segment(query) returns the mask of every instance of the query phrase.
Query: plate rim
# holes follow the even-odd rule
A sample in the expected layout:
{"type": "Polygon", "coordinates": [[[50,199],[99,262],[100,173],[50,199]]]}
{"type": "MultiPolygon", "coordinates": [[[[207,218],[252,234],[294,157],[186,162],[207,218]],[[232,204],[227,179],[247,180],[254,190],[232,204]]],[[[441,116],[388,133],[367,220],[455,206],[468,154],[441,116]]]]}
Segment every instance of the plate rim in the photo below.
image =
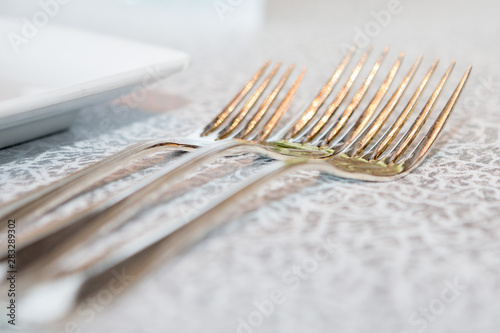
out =
{"type": "MultiPolygon", "coordinates": [[[[177,72],[185,70],[191,64],[191,58],[188,53],[158,45],[106,34],[101,34],[91,31],[58,25],[53,25],[52,29],[72,30],[99,38],[121,40],[140,47],[151,47],[159,52],[164,51],[171,53],[172,60],[160,62],[153,60],[145,61],[136,68],[122,71],[79,83],[47,90],[43,92],[30,95],[23,95],[5,99],[0,101],[0,130],[31,121],[35,118],[46,118],[73,111],[68,108],[60,110],[56,109],[48,111],[44,109],[78,99],[136,85],[147,76],[152,76],[151,70],[161,73],[160,79],[155,78],[155,82],[160,81],[177,72]]],[[[10,19],[1,15],[0,18],[9,20],[10,19]]]]}

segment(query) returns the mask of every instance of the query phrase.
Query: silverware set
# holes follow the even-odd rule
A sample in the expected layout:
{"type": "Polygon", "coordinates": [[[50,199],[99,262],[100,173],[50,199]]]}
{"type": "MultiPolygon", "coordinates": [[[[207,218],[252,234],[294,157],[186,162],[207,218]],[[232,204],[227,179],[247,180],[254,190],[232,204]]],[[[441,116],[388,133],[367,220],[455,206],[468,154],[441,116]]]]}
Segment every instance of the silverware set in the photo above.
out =
{"type": "Polygon", "coordinates": [[[240,200],[272,180],[285,174],[303,170],[316,170],[342,178],[364,181],[394,181],[409,174],[423,161],[438,137],[455,105],[471,71],[471,66],[456,84],[447,102],[429,126],[424,126],[436,105],[454,67],[453,62],[442,75],[429,98],[419,108],[419,103],[438,66],[438,59],[425,71],[414,91],[408,92],[410,84],[418,72],[422,57],[416,58],[390,96],[388,93],[399,71],[404,57],[402,52],[376,88],[373,84],[389,51],[385,49],[363,75],[373,49],[367,49],[356,61],[351,71],[346,70],[358,54],[353,47],[344,57],[329,79],[305,110],[284,121],[305,74],[305,69],[290,81],[295,66],[290,66],[279,76],[281,63],[271,66],[268,61],[257,71],[236,96],[209,124],[187,138],[176,140],[151,140],[139,143],[46,187],[42,188],[0,208],[2,228],[7,229],[6,220],[15,218],[18,224],[36,220],[85,192],[124,165],[154,153],[172,150],[191,151],[169,163],[159,171],[105,200],[67,217],[31,227],[27,226],[20,231],[17,244],[19,283],[23,291],[20,301],[27,309],[38,309],[22,313],[27,322],[42,323],[64,318],[77,307],[83,296],[99,289],[114,270],[125,266],[139,277],[157,262],[170,258],[202,239],[211,231],[230,221],[221,217],[238,207],[240,200]],[[252,153],[272,158],[266,167],[247,180],[229,189],[190,219],[166,221],[130,239],[123,239],[119,246],[89,259],[65,264],[73,251],[80,251],[85,240],[122,225],[148,207],[161,190],[203,165],[222,157],[244,153],[252,153]],[[38,308],[41,299],[48,300],[56,306],[38,308]],[[365,107],[361,107],[370,93],[372,98],[365,107]]]}

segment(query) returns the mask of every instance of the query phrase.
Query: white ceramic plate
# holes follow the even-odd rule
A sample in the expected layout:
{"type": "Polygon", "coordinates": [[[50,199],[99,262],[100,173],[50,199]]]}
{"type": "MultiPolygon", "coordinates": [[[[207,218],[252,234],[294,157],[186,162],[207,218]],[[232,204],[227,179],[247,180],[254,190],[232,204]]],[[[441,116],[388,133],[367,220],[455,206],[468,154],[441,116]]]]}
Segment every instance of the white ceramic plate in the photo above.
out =
{"type": "Polygon", "coordinates": [[[147,44],[51,25],[39,29],[36,35],[30,38],[24,38],[22,32],[23,22],[0,17],[0,95],[0,148],[5,147],[65,129],[70,126],[80,108],[112,100],[136,89],[140,89],[187,67],[189,63],[189,56],[185,53],[147,44]],[[19,36],[25,39],[17,48],[10,41],[19,36]]]}

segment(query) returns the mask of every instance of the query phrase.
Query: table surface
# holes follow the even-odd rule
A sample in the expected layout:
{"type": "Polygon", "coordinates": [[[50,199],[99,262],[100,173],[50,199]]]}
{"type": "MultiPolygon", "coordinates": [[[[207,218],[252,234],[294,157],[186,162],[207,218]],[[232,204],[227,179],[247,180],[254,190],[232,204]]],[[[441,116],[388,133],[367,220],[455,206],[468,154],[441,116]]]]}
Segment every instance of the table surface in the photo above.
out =
{"type": "MultiPolygon", "coordinates": [[[[389,9],[391,1],[352,1],[340,4],[317,0],[305,2],[293,1],[234,2],[221,20],[212,3],[177,9],[184,20],[161,20],[153,14],[150,24],[139,21],[147,13],[136,5],[139,18],[117,28],[117,20],[131,18],[118,12],[116,21],[99,19],[87,28],[165,45],[189,52],[194,59],[190,69],[166,80],[160,87],[147,91],[147,97],[131,109],[105,104],[82,110],[74,126],[67,131],[0,151],[0,203],[6,202],[42,185],[50,183],[143,139],[186,136],[212,118],[265,59],[292,61],[309,70],[290,112],[297,112],[324,83],[342,56],[341,46],[368,39],[377,54],[386,44],[391,48],[386,66],[403,50],[407,52],[399,78],[420,52],[425,56],[421,71],[440,56],[439,76],[453,58],[458,62],[445,96],[449,93],[469,63],[474,65],[473,74],[444,132],[422,166],[401,180],[383,184],[344,180],[310,171],[279,179],[252,197],[253,208],[232,218],[229,224],[171,262],[166,263],[109,302],[103,298],[89,304],[73,319],[81,332],[138,331],[201,332],[497,332],[500,325],[500,69],[498,1],[400,1],[399,11],[384,21],[380,13],[389,9]]],[[[270,161],[247,155],[215,162],[189,177],[192,187],[187,194],[176,187],[178,195],[134,219],[130,224],[145,228],[152,223],[165,223],[175,215],[194,212],[229,187],[264,168],[270,161]]],[[[84,19],[78,20],[78,1],[73,1],[55,21],[85,27],[84,19]]],[[[140,172],[81,200],[93,201],[136,180],[140,172]]],[[[175,19],[174,10],[163,13],[175,19]]],[[[18,7],[13,14],[23,15],[18,7]]]]}

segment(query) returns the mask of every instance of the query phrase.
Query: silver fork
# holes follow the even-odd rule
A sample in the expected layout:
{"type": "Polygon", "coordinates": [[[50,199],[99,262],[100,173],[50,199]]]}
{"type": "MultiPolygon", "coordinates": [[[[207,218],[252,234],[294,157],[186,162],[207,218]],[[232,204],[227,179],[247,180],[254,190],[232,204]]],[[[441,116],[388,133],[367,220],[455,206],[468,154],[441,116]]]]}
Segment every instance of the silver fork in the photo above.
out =
{"type": "MultiPolygon", "coordinates": [[[[268,60],[252,77],[214,120],[180,141],[169,139],[148,140],[129,147],[107,158],[61,180],[27,194],[0,207],[0,231],[4,231],[8,220],[14,218],[20,221],[37,218],[81,194],[129,162],[159,151],[174,150],[190,150],[208,145],[216,140],[231,139],[237,136],[249,140],[260,134],[265,139],[270,133],[260,133],[254,130],[255,126],[259,124],[272,106],[291,73],[294,65],[290,66],[282,76],[261,105],[258,111],[251,119],[247,117],[268,87],[281,65],[279,62],[257,87],[250,93],[256,84],[262,77],[270,63],[268,60]],[[231,116],[235,116],[230,122],[228,121],[231,116]],[[246,96],[245,104],[241,105],[246,96]]],[[[354,48],[349,51],[341,62],[328,84],[331,90],[347,65],[354,52],[354,48]]],[[[304,73],[305,69],[279,108],[282,112],[287,109],[296,92],[304,73]]],[[[269,130],[273,129],[279,119],[273,118],[267,125],[269,130]]]]}
{"type": "MultiPolygon", "coordinates": [[[[257,140],[269,150],[281,153],[283,158],[294,156],[313,158],[323,158],[343,152],[353,144],[354,140],[364,130],[390,85],[402,60],[401,54],[369,105],[363,112],[356,123],[336,143],[332,141],[333,133],[340,133],[338,123],[343,127],[366,93],[388,50],[384,50],[350,103],[339,118],[326,130],[325,125],[347,94],[365,61],[369,51],[365,53],[352,72],[349,78],[332,103],[314,125],[304,131],[306,117],[312,118],[311,113],[315,113],[332,90],[332,82],[336,82],[348,58],[344,58],[332,77],[323,88],[315,99],[293,126],[287,125],[269,142],[264,142],[288,107],[302,77],[303,72],[299,77],[281,104],[263,127],[254,134],[253,140],[257,140]],[[310,141],[318,135],[318,127],[325,128],[324,133],[316,141],[328,143],[319,150],[317,146],[295,144],[288,141],[275,141],[275,137],[290,136],[295,141],[310,141]]],[[[21,233],[18,248],[20,250],[29,245],[40,240],[45,244],[57,238],[60,230],[66,233],[65,227],[76,228],[88,218],[104,212],[128,210],[130,214],[120,213],[120,217],[115,217],[117,223],[121,223],[136,212],[115,203],[122,201],[131,202],[127,197],[144,187],[149,189],[148,184],[161,176],[172,180],[204,162],[207,157],[215,158],[228,149],[248,143],[246,142],[230,142],[211,146],[198,154],[181,160],[151,179],[146,180],[119,195],[63,220],[56,220],[44,226],[21,233]],[[45,239],[43,238],[55,233],[54,237],[45,239]]],[[[357,145],[357,153],[369,143],[380,129],[400,99],[419,65],[421,57],[419,57],[387,104],[370,126],[357,145]]],[[[412,111],[436,66],[437,60],[432,66],[405,109],[389,131],[380,139],[381,143],[374,153],[374,157],[379,157],[382,151],[393,140],[412,111]]],[[[424,109],[421,116],[406,136],[403,149],[396,153],[397,158],[406,150],[430,113],[452,69],[453,64],[446,73],[424,109]]],[[[252,119],[239,133],[252,133],[247,129],[254,124],[255,117],[262,116],[261,110],[269,110],[269,98],[275,96],[276,89],[281,89],[282,83],[289,74],[289,70],[252,119]]],[[[26,257],[26,263],[45,254],[44,250],[31,252],[29,248],[26,252],[32,254],[26,257]]],[[[245,106],[235,118],[241,120],[241,114],[249,112],[245,106]]],[[[224,129],[224,136],[237,126],[229,126],[224,129]]],[[[213,123],[223,124],[219,115],[213,123]]],[[[253,97],[263,92],[258,90],[249,100],[257,100],[253,97]]],[[[211,124],[205,129],[205,133],[214,128],[211,124]]],[[[37,249],[41,245],[36,243],[31,248],[37,249]]],[[[79,232],[78,237],[84,237],[85,233],[79,232]]],[[[137,211],[141,205],[132,205],[137,211]]],[[[365,172],[364,179],[370,178],[365,172]]],[[[375,165],[383,163],[379,160],[375,165]]],[[[98,220],[104,220],[105,215],[98,220]]]]}
{"type": "MultiPolygon", "coordinates": [[[[264,143],[268,141],[272,143],[284,138],[292,128],[293,122],[284,125],[278,133],[269,137],[288,108],[304,75],[304,70],[299,76],[275,111],[264,121],[265,117],[278,93],[282,88],[292,69],[293,64],[280,79],[278,83],[250,118],[250,112],[278,69],[279,63],[251,95],[238,113],[231,119],[228,114],[235,113],[235,105],[242,101],[241,94],[246,94],[250,90],[249,86],[254,85],[268,65],[267,62],[252,78],[232,102],[211,122],[203,129],[202,136],[213,135],[209,142],[237,137],[252,142],[264,143]]],[[[154,180],[147,179],[136,186],[104,202],[90,207],[79,214],[75,214],[66,219],[52,221],[40,227],[36,226],[21,233],[17,246],[20,250],[41,239],[45,244],[55,238],[43,239],[69,226],[73,228],[90,216],[95,216],[154,180]]],[[[320,108],[335,86],[352,56],[355,49],[352,49],[342,60],[330,78],[303,114],[315,112],[320,108]]],[[[170,174],[169,179],[174,179],[174,175],[185,173],[201,163],[206,156],[212,155],[216,158],[215,152],[219,151],[223,146],[212,146],[190,159],[181,159],[170,167],[163,170],[160,174],[170,174]]],[[[60,191],[71,191],[82,184],[88,186],[101,179],[107,172],[100,172],[94,177],[83,169],[85,180],[83,184],[81,176],[67,186],[63,185],[52,193],[50,206],[60,202],[62,198],[68,195],[60,191]]],[[[342,102],[347,95],[367,59],[372,48],[368,48],[363,55],[353,70],[338,96],[329,108],[342,102]]],[[[368,76],[354,97],[349,108],[355,109],[365,94],[388,51],[386,48],[373,66],[368,76]]],[[[179,142],[161,140],[149,148],[180,147],[193,149],[207,144],[207,140],[203,141],[190,139],[179,142]]],[[[400,55],[370,106],[370,110],[377,106],[391,83],[404,56],[400,55]]],[[[25,259],[26,264],[45,254],[45,251],[34,251],[28,250],[25,259]]],[[[21,221],[32,206],[28,204],[12,215],[21,221]]],[[[314,151],[306,150],[301,153],[306,154],[311,158],[329,155],[328,151],[314,151]]],[[[105,164],[105,169],[116,164],[120,159],[105,164]]],[[[413,67],[409,75],[414,73],[420,58],[413,67]]],[[[123,213],[117,221],[122,221],[127,217],[123,213]]],[[[32,203],[38,205],[43,202],[43,198],[32,203]]],[[[300,139],[304,134],[299,134],[294,137],[300,139]]],[[[30,248],[39,248],[38,244],[30,248]]],[[[147,150],[142,149],[139,154],[147,150]]]]}
{"type": "MultiPolygon", "coordinates": [[[[159,151],[178,150],[191,150],[209,145],[216,140],[231,139],[237,135],[250,139],[257,136],[261,139],[266,139],[271,131],[277,124],[282,114],[286,111],[295,95],[305,73],[304,69],[287,93],[271,119],[263,121],[292,72],[294,65],[289,67],[271,90],[269,86],[282,64],[278,63],[257,87],[251,92],[252,88],[260,80],[269,64],[269,60],[253,76],[236,96],[210,124],[201,128],[181,141],[169,139],[150,140],[139,143],[128,148],[46,187],[32,192],[12,202],[0,207],[0,232],[5,230],[8,219],[16,219],[20,224],[30,220],[35,220],[59,206],[81,194],[128,162],[159,151]],[[251,119],[247,119],[250,111],[254,111],[257,101],[270,89],[269,93],[255,114],[251,119]],[[255,126],[264,121],[267,132],[255,130],[255,126]],[[234,116],[233,120],[224,122],[229,116],[234,116]],[[246,97],[248,97],[241,107],[237,108],[246,97]]],[[[17,245],[20,250],[40,238],[44,237],[62,227],[60,223],[46,225],[35,232],[27,232],[22,234],[17,245]]],[[[346,55],[337,69],[334,77],[329,82],[333,86],[352,56],[351,52],[346,55]]]]}
{"type": "Polygon", "coordinates": [[[334,120],[329,113],[329,121],[316,136],[311,134],[331,107],[311,126],[303,123],[304,118],[314,119],[305,111],[294,124],[305,124],[301,128],[292,125],[285,133],[293,140],[256,143],[242,140],[219,142],[187,156],[178,169],[165,171],[152,182],[134,192],[95,218],[103,223],[116,219],[126,219],[138,212],[141,207],[150,202],[159,188],[183,171],[222,155],[238,152],[258,152],[285,161],[277,161],[248,181],[225,193],[222,197],[189,221],[181,220],[161,225],[141,235],[126,240],[109,251],[70,268],[63,266],[59,258],[67,256],[61,252],[27,270],[29,278],[23,282],[32,292],[28,292],[24,301],[29,305],[42,295],[70,305],[60,313],[64,314],[77,303],[78,294],[87,282],[93,281],[115,267],[126,262],[128,267],[140,267],[141,272],[146,264],[143,259],[152,255],[164,258],[172,256],[187,246],[199,240],[215,227],[225,222],[219,215],[233,207],[236,200],[283,173],[301,169],[314,169],[345,178],[376,181],[395,180],[409,173],[421,163],[446,122],[469,76],[471,68],[466,71],[448,102],[430,129],[409,154],[404,154],[411,146],[434,107],[454,65],[447,70],[416,120],[393,147],[389,149],[390,143],[401,130],[408,119],[437,65],[437,60],[431,67],[406,106],[396,120],[371,148],[367,148],[386,122],[414,74],[420,60],[417,60],[387,103],[371,122],[380,101],[385,94],[399,64],[395,64],[369,105],[351,128],[347,128],[348,120],[366,92],[372,80],[377,63],[340,117],[334,120]],[[59,283],[63,283],[68,289],[56,290],[59,283]],[[321,143],[317,145],[301,143],[315,141],[321,143]],[[340,134],[342,130],[346,130],[345,134],[340,134]]]}

